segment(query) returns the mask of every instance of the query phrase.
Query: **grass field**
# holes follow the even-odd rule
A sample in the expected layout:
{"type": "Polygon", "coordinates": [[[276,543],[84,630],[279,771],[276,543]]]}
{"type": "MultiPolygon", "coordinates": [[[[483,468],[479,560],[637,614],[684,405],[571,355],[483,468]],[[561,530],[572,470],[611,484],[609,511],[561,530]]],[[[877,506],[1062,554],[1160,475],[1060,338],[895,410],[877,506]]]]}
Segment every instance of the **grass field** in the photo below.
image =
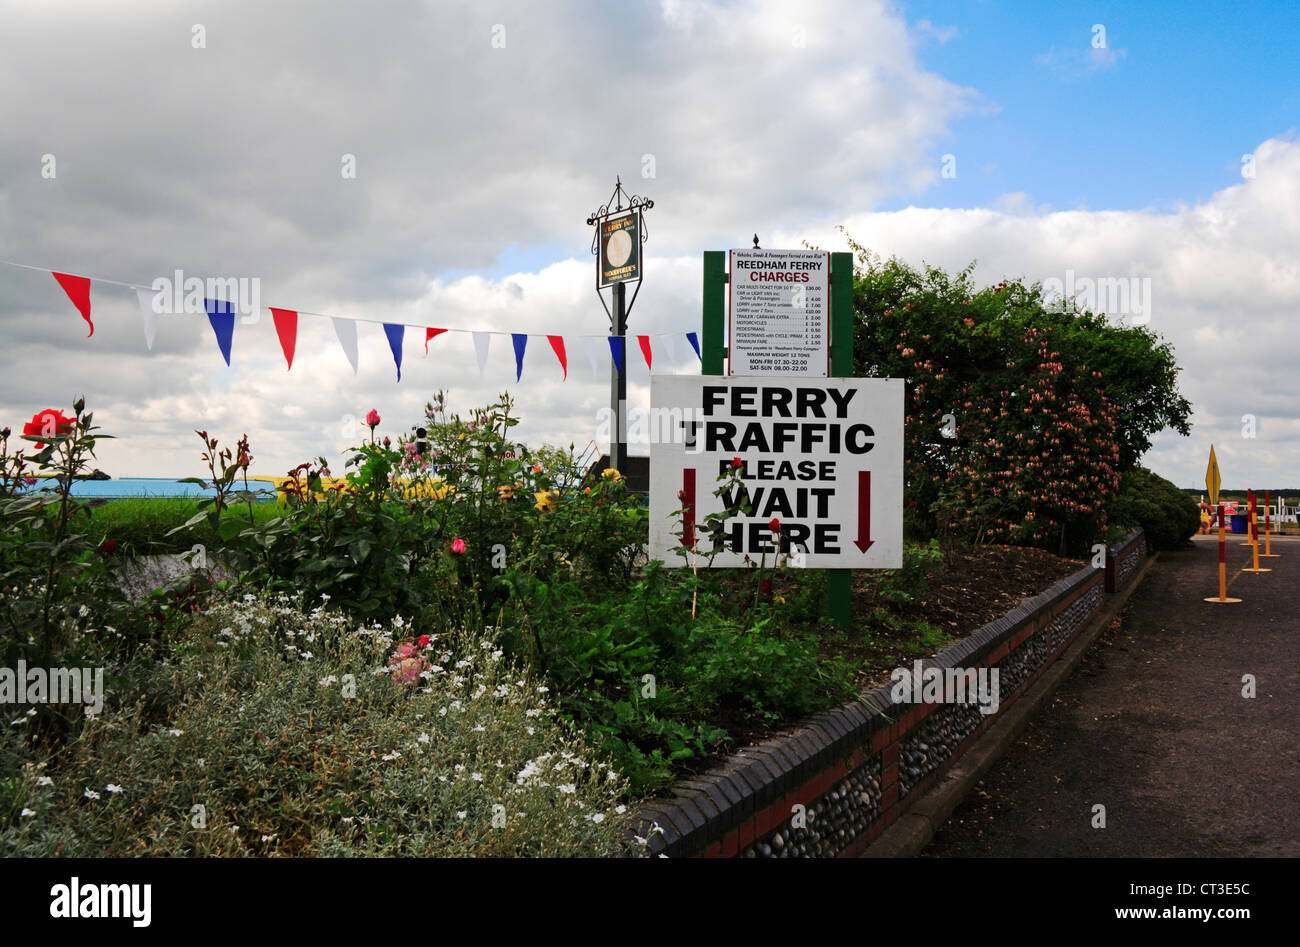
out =
{"type": "MultiPolygon", "coordinates": [[[[82,523],[77,526],[98,544],[106,540],[116,541],[124,554],[147,555],[188,551],[195,543],[214,544],[216,537],[206,522],[171,536],[166,535],[170,530],[183,524],[199,511],[198,499],[178,498],[122,498],[92,508],[89,525],[82,523]]],[[[261,524],[285,513],[285,507],[275,503],[259,503],[252,506],[252,517],[261,524]]],[[[232,507],[247,517],[248,506],[232,507]]]]}

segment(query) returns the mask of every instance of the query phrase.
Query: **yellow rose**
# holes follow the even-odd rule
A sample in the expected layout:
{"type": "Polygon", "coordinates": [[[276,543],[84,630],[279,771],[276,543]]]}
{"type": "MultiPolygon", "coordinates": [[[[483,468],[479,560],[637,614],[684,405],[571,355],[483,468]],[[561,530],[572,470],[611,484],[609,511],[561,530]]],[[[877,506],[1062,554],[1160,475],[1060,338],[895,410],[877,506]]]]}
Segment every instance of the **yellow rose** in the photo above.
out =
{"type": "Polygon", "coordinates": [[[623,479],[622,475],[616,468],[609,468],[602,472],[602,477],[605,479],[615,481],[623,479]]]}
{"type": "Polygon", "coordinates": [[[547,512],[555,510],[558,505],[554,496],[548,491],[542,491],[534,494],[537,501],[536,508],[542,512],[547,512]]]}

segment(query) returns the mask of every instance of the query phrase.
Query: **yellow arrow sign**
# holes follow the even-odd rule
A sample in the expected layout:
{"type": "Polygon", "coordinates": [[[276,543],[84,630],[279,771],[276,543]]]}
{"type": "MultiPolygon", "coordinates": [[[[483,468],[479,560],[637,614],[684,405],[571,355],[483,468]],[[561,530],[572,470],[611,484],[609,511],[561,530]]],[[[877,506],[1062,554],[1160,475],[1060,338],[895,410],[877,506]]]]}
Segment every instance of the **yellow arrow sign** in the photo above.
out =
{"type": "Polygon", "coordinates": [[[1219,491],[1221,484],[1221,477],[1213,445],[1211,447],[1205,480],[1211,506],[1216,506],[1218,502],[1219,491]]]}

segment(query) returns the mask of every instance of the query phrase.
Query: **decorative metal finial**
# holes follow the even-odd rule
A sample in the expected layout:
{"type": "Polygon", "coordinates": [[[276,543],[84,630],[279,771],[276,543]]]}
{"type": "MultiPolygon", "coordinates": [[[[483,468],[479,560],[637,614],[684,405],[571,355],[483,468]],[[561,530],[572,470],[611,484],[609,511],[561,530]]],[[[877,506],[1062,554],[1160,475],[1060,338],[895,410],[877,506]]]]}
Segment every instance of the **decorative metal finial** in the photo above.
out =
{"type": "Polygon", "coordinates": [[[762,249],[759,245],[759,238],[756,233],[753,238],[754,249],[762,249]]]}

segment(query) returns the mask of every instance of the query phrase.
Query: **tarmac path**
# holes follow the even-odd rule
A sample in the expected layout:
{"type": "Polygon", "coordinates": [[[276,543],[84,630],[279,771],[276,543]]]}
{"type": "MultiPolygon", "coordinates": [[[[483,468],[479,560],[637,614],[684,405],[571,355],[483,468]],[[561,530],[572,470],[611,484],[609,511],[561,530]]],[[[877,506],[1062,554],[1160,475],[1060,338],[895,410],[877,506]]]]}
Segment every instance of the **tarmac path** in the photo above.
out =
{"type": "Polygon", "coordinates": [[[1003,758],[992,768],[922,852],[922,857],[1010,856],[1185,857],[1300,856],[1300,613],[1296,596],[1300,575],[1300,538],[1272,539],[1277,558],[1259,560],[1271,573],[1241,573],[1250,563],[1251,549],[1230,533],[1227,540],[1228,595],[1244,599],[1240,604],[1209,604],[1203,598],[1217,595],[1217,536],[1196,537],[1191,548],[1161,553],[1119,616],[1003,758]],[[1244,675],[1255,675],[1255,697],[1243,697],[1244,675]],[[1093,828],[1095,805],[1105,806],[1105,828],[1093,828]]]}

